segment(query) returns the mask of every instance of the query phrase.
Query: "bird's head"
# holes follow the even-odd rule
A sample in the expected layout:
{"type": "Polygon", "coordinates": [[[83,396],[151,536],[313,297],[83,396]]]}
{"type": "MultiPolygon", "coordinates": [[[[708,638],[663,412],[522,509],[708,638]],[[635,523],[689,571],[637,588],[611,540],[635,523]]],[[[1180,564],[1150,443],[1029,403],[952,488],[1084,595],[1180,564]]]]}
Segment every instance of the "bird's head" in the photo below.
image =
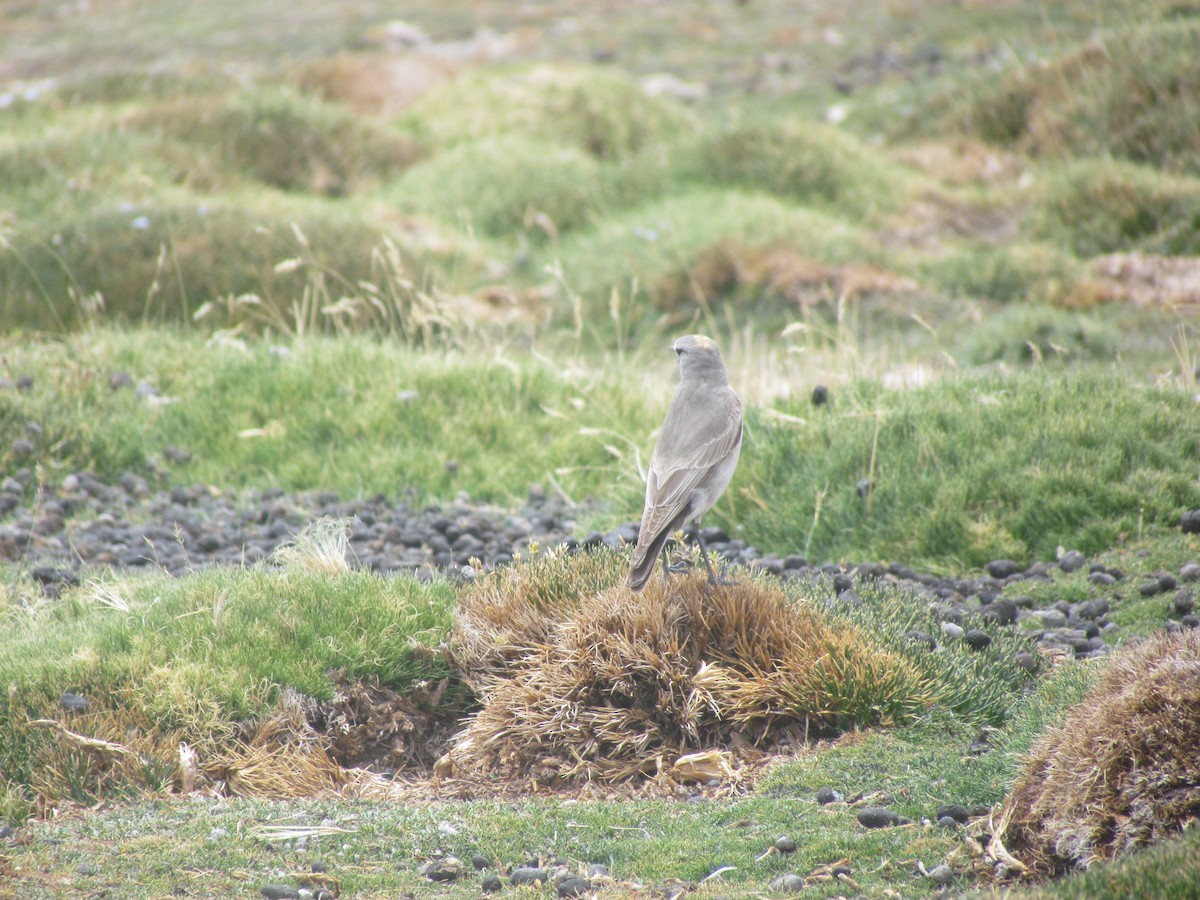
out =
{"type": "Polygon", "coordinates": [[[704,335],[689,335],[678,338],[671,347],[677,358],[682,377],[686,379],[691,377],[714,378],[722,382],[727,380],[721,355],[716,342],[704,335]]]}

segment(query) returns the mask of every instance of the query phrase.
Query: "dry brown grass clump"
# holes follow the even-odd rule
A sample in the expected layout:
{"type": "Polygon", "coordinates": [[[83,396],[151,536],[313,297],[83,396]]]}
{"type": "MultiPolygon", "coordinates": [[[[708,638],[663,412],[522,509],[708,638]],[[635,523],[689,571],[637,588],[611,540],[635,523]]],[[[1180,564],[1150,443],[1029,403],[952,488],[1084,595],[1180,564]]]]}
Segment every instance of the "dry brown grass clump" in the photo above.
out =
{"type": "MultiPolygon", "coordinates": [[[[575,778],[612,781],[659,774],[681,777],[675,763],[694,750],[765,748],[783,739],[802,740],[806,734],[877,722],[890,723],[916,713],[932,700],[932,689],[907,661],[881,648],[851,626],[832,627],[815,606],[787,599],[779,585],[743,577],[736,586],[711,588],[701,573],[655,579],[637,596],[612,577],[599,590],[550,595],[522,589],[520,566],[489,586],[484,600],[477,593],[461,606],[452,644],[457,657],[476,660],[485,674],[484,705],[455,740],[447,759],[455,774],[498,772],[547,784],[575,778]]],[[[603,569],[607,555],[581,554],[542,564],[559,571],[603,569]]],[[[607,560],[607,572],[624,572],[607,560]]]]}
{"type": "Polygon", "coordinates": [[[904,304],[921,294],[920,286],[910,278],[868,263],[830,264],[797,253],[794,248],[782,245],[754,246],[735,241],[719,240],[704,249],[683,268],[666,274],[652,286],[652,296],[658,308],[669,311],[685,310],[696,304],[698,298],[721,298],[737,306],[762,310],[765,306],[790,311],[824,303],[832,304],[840,298],[851,300],[897,300],[904,304]]]}
{"type": "Polygon", "coordinates": [[[503,567],[480,579],[459,603],[449,640],[456,666],[473,689],[483,694],[509,673],[509,667],[534,648],[550,642],[555,629],[581,606],[582,598],[611,587],[622,581],[624,557],[606,549],[570,556],[554,549],[533,556],[528,564],[503,567]]]}
{"type": "Polygon", "coordinates": [[[991,849],[1028,878],[1054,876],[1115,858],[1178,833],[1200,814],[1200,636],[1200,631],[1177,635],[1164,634],[1114,656],[1109,669],[1062,725],[1035,744],[1004,808],[991,849]]]}

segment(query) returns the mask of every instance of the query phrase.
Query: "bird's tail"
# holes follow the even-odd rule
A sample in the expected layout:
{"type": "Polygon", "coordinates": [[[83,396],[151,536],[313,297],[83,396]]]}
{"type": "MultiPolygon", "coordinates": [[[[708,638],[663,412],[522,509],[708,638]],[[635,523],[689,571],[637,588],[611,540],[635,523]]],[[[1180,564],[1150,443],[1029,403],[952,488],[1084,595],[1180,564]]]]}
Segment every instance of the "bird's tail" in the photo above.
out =
{"type": "Polygon", "coordinates": [[[635,549],[631,561],[631,565],[627,580],[628,587],[635,592],[641,591],[651,576],[663,548],[674,530],[664,529],[644,545],[640,539],[635,549]]]}

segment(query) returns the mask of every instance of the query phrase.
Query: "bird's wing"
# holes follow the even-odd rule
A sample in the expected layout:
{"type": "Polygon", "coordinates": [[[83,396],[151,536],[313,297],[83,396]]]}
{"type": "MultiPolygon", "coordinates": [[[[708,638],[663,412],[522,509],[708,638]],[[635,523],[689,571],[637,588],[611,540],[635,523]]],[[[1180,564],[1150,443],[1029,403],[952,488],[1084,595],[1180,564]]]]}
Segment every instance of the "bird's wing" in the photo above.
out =
{"type": "Polygon", "coordinates": [[[696,427],[685,431],[671,427],[674,408],[670,411],[662,431],[665,436],[674,435],[676,439],[665,444],[661,439],[652,458],[647,483],[646,502],[639,534],[638,547],[646,546],[684,510],[697,486],[710,470],[724,461],[741,440],[742,405],[731,389],[727,394],[705,408],[696,427]],[[697,440],[701,435],[707,435],[707,439],[697,440]]]}

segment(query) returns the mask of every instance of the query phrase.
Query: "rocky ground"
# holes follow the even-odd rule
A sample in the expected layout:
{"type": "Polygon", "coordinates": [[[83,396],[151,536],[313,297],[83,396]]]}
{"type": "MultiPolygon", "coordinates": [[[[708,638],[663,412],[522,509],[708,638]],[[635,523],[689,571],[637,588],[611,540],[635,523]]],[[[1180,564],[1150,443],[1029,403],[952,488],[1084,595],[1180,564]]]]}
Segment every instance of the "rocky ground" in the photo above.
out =
{"type": "MultiPolygon", "coordinates": [[[[572,509],[560,499],[535,489],[519,509],[502,509],[460,501],[424,507],[378,495],[349,502],[327,493],[288,494],[272,488],[238,496],[203,485],[160,489],[131,471],[114,483],[104,483],[85,473],[67,475],[57,486],[32,487],[33,473],[24,469],[0,483],[0,558],[25,563],[43,592],[53,595],[94,568],[156,569],[177,575],[205,566],[261,563],[316,519],[327,516],[350,520],[350,564],[383,573],[408,572],[427,578],[439,572],[458,578],[472,577],[471,559],[488,568],[508,563],[535,542],[541,546],[615,546],[637,540],[637,523],[629,522],[608,533],[593,532],[580,539],[572,509]]],[[[1133,583],[1124,573],[1069,550],[1054,564],[1039,562],[1026,568],[1007,560],[993,560],[981,576],[943,577],[919,573],[900,563],[815,564],[799,555],[764,554],[717,528],[704,529],[707,546],[731,562],[761,568],[784,579],[826,577],[841,602],[860,603],[856,588],[865,578],[902,582],[929,596],[941,622],[941,634],[912,633],[911,638],[933,646],[942,641],[988,642],[987,633],[970,627],[972,611],[1003,625],[1024,624],[1029,617],[1043,647],[1083,657],[1107,653],[1105,635],[1117,630],[1107,613],[1123,596],[1163,594],[1167,628],[1197,627],[1192,586],[1200,577],[1200,563],[1187,563],[1177,572],[1161,572],[1133,583]],[[1093,596],[1077,602],[1038,602],[1009,585],[1045,582],[1086,568],[1093,596]]]]}
{"type": "MultiPolygon", "coordinates": [[[[156,569],[176,576],[207,566],[270,563],[274,553],[315,520],[326,517],[348,520],[351,565],[384,573],[410,572],[425,579],[440,574],[463,580],[475,576],[480,562],[485,569],[507,563],[535,542],[543,547],[565,543],[574,548],[635,542],[638,525],[631,521],[608,533],[580,534],[572,509],[563,500],[534,489],[520,508],[504,509],[461,501],[429,507],[379,496],[349,501],[324,493],[288,494],[275,489],[236,494],[201,485],[161,488],[132,472],[109,484],[84,473],[68,475],[57,485],[36,487],[33,473],[26,469],[0,482],[0,558],[25,565],[41,592],[51,597],[98,569],[156,569]]],[[[717,528],[704,529],[706,544],[728,562],[759,568],[783,579],[816,579],[829,603],[863,603],[858,591],[869,581],[898,582],[926,595],[940,622],[939,633],[909,632],[910,639],[930,645],[962,641],[979,650],[992,638],[974,625],[983,617],[1003,626],[1028,628],[1046,654],[1083,658],[1106,654],[1115,625],[1107,614],[1126,597],[1161,595],[1168,629],[1197,628],[1193,590],[1200,577],[1200,563],[1189,562],[1176,571],[1134,577],[1069,550],[1055,564],[1037,563],[1026,568],[1008,560],[993,560],[982,574],[951,578],[924,574],[898,563],[815,564],[798,555],[765,554],[717,528]],[[1047,600],[1055,594],[1033,586],[1074,576],[1073,598],[1085,571],[1089,597],[1074,602],[1047,600]]],[[[559,897],[582,896],[612,881],[602,866],[583,870],[551,857],[536,857],[494,870],[492,861],[478,855],[469,861],[437,856],[418,870],[430,882],[479,881],[484,894],[510,885],[552,883],[559,897]]],[[[825,785],[815,794],[818,803],[844,807],[866,829],[909,824],[887,806],[888,796],[847,796],[825,785]]],[[[926,826],[959,830],[991,811],[949,804],[923,814],[926,826]]],[[[832,878],[853,884],[853,872],[844,864],[839,871],[781,875],[768,884],[773,892],[791,892],[832,878]]],[[[330,896],[313,880],[308,888],[266,883],[259,892],[264,897],[330,896]]],[[[933,885],[949,885],[956,876],[948,864],[919,872],[933,885]]],[[[797,845],[785,835],[763,853],[788,855],[797,845]]],[[[966,752],[977,754],[991,750],[984,730],[966,752]]],[[[1039,665],[1033,654],[1023,653],[1017,660],[1032,669],[1039,665]]],[[[705,800],[703,790],[688,799],[705,800]]]]}

